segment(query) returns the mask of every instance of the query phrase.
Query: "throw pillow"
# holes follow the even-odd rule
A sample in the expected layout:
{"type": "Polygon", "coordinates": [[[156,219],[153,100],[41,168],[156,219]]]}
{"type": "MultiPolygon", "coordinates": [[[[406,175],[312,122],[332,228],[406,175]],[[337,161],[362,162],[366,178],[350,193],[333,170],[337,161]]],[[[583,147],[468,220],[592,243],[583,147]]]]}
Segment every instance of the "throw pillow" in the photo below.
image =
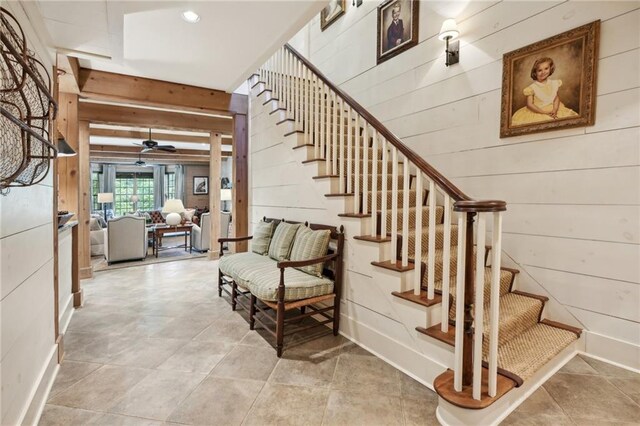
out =
{"type": "Polygon", "coordinates": [[[195,209],[186,209],[184,213],[184,217],[187,221],[192,222],[193,217],[195,213],[195,209]]]}
{"type": "Polygon", "coordinates": [[[154,224],[159,223],[165,223],[165,220],[160,211],[151,211],[149,213],[154,224]]]}
{"type": "Polygon", "coordinates": [[[269,252],[269,247],[272,237],[273,232],[274,224],[273,222],[266,222],[260,221],[254,228],[253,237],[251,247],[252,252],[261,255],[265,255],[269,252]]]}
{"type": "MultiPolygon", "coordinates": [[[[330,238],[330,230],[312,230],[306,227],[301,227],[297,233],[291,251],[290,260],[295,261],[308,260],[324,256],[327,254],[330,238]]],[[[322,276],[323,262],[317,264],[295,268],[318,277],[322,276]]]]}
{"type": "Polygon", "coordinates": [[[101,225],[100,224],[96,218],[90,218],[90,231],[101,231],[102,229],[101,225]]]}
{"type": "Polygon", "coordinates": [[[297,231],[301,224],[292,224],[281,222],[277,227],[273,235],[269,248],[268,255],[273,259],[278,261],[287,259],[291,250],[291,246],[297,231]]]}

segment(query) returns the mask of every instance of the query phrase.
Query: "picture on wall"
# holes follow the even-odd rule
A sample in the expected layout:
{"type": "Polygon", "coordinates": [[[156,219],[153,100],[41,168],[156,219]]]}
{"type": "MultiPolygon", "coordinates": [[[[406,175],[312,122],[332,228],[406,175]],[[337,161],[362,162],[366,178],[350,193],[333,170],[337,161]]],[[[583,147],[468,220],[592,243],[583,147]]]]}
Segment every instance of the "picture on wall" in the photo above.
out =
{"type": "Polygon", "coordinates": [[[407,0],[387,0],[377,7],[377,65],[401,53],[418,44],[419,8],[419,1],[407,0]]]}
{"type": "Polygon", "coordinates": [[[193,176],[193,195],[208,195],[209,191],[209,178],[206,176],[193,176]]]}
{"type": "Polygon", "coordinates": [[[333,23],[341,16],[345,13],[345,0],[331,0],[327,6],[321,11],[320,20],[321,30],[323,31],[333,23]]]}
{"type": "Polygon", "coordinates": [[[502,99],[500,137],[507,137],[571,127],[593,125],[595,121],[595,109],[598,51],[600,20],[588,24],[505,54],[503,60],[502,99]]]}

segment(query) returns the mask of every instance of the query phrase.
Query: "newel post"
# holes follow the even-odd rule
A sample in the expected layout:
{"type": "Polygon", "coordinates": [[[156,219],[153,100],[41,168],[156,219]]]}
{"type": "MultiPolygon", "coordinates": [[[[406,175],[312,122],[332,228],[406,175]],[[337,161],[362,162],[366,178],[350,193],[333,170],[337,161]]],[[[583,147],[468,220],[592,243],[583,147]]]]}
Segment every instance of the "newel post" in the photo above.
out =
{"type": "Polygon", "coordinates": [[[473,231],[474,218],[476,213],[469,212],[467,215],[465,248],[465,269],[464,284],[465,288],[464,307],[464,326],[462,380],[464,386],[468,386],[472,385],[473,379],[473,361],[472,357],[473,349],[473,329],[472,331],[473,321],[472,306],[475,295],[475,273],[473,249],[474,242],[473,231]]]}

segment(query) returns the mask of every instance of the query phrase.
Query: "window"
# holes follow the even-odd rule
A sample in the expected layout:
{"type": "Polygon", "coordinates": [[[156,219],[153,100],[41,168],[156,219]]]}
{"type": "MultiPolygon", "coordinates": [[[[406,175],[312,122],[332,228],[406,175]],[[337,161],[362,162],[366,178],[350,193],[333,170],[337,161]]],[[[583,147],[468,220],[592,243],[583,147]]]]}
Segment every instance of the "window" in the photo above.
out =
{"type": "Polygon", "coordinates": [[[100,203],[98,203],[97,198],[100,191],[100,177],[101,173],[97,172],[91,172],[91,208],[92,212],[101,211],[102,208],[100,203]]]}
{"type": "Polygon", "coordinates": [[[130,197],[134,194],[137,194],[139,198],[137,205],[138,210],[146,211],[154,209],[154,196],[153,173],[129,173],[117,172],[116,177],[114,199],[114,212],[117,217],[133,211],[134,207],[130,197]]]}
{"type": "Polygon", "coordinates": [[[176,199],[176,190],[175,173],[166,173],[164,181],[165,189],[164,187],[165,200],[170,199],[176,199]]]}

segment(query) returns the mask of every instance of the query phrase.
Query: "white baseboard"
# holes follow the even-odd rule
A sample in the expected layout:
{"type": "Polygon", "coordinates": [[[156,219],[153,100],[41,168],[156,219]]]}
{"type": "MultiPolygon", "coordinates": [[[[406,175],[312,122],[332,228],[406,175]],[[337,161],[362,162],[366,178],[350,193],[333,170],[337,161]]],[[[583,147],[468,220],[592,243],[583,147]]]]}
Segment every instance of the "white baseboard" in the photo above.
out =
{"type": "Polygon", "coordinates": [[[640,346],[624,341],[585,330],[586,344],[585,349],[583,353],[588,356],[598,359],[616,366],[640,373],[640,346]]]}
{"type": "Polygon", "coordinates": [[[18,424],[27,425],[37,425],[49,395],[52,386],[59,370],[57,345],[55,345],[50,352],[47,363],[43,368],[38,385],[33,388],[31,401],[27,408],[21,422],[18,424]]]}
{"type": "Polygon", "coordinates": [[[69,295],[66,305],[60,315],[59,324],[59,334],[65,334],[74,312],[76,311],[73,305],[73,295],[69,295]]]}

